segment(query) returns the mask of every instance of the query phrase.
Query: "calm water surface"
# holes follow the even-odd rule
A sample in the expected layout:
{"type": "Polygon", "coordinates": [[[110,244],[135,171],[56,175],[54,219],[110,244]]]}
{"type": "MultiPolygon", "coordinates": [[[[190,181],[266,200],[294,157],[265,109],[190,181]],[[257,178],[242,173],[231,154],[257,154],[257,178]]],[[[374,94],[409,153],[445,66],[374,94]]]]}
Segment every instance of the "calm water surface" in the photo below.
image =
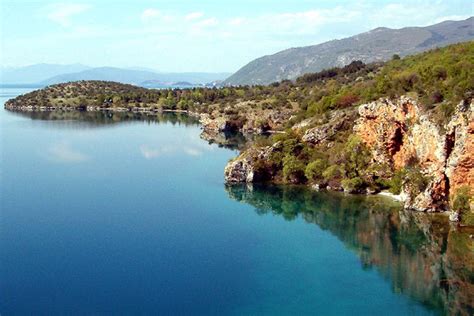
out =
{"type": "MultiPolygon", "coordinates": [[[[235,314],[408,315],[443,314],[447,305],[460,306],[458,310],[468,310],[466,299],[460,301],[449,284],[441,291],[439,285],[447,269],[444,263],[449,229],[442,223],[438,225],[436,238],[429,238],[423,231],[423,220],[414,219],[400,210],[400,206],[381,199],[315,193],[299,187],[225,186],[223,182],[223,167],[238,151],[211,144],[200,138],[201,130],[193,119],[168,115],[157,118],[84,113],[23,115],[4,111],[0,110],[1,153],[0,310],[1,315],[22,314],[158,314],[235,314]]],[[[1,102],[26,91],[26,89],[2,89],[1,102]]],[[[459,276],[465,283],[473,274],[459,276]]]]}

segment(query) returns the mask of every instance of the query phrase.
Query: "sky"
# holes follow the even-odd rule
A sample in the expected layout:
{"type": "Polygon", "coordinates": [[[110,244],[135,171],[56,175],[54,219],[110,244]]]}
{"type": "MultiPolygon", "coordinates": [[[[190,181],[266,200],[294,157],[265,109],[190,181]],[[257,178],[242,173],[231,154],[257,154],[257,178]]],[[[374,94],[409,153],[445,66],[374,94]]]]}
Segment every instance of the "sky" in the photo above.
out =
{"type": "Polygon", "coordinates": [[[140,67],[166,72],[234,72],[255,58],[274,53],[292,47],[312,45],[335,39],[347,37],[379,27],[399,28],[409,26],[424,26],[447,20],[461,20],[473,15],[473,0],[354,1],[278,0],[254,0],[224,1],[198,0],[112,1],[108,0],[84,1],[44,1],[0,0],[0,31],[1,39],[0,56],[1,66],[15,67],[38,63],[56,63],[63,64],[80,63],[92,66],[140,67]]]}

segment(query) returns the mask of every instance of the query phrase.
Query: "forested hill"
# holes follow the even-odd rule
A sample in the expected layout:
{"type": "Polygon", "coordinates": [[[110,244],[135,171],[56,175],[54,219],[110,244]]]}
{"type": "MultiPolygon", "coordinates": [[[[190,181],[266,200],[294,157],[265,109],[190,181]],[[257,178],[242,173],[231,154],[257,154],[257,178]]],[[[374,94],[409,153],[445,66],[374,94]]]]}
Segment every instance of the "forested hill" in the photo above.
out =
{"type": "Polygon", "coordinates": [[[461,21],[448,21],[425,27],[408,27],[400,29],[378,28],[368,32],[339,40],[335,40],[316,45],[289,49],[267,56],[259,58],[246,65],[223,82],[228,85],[266,84],[287,79],[294,79],[303,74],[320,71],[327,68],[344,66],[355,60],[360,60],[366,63],[377,61],[384,61],[390,59],[394,53],[404,56],[421,52],[437,47],[441,47],[455,43],[474,40],[474,17],[461,21]]]}

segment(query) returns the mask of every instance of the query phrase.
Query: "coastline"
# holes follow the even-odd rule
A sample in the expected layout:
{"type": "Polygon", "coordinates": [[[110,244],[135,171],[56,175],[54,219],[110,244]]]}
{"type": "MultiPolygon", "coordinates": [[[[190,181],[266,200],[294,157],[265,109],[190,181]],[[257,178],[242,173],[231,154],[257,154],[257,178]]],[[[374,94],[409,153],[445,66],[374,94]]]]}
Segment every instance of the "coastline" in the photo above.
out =
{"type": "Polygon", "coordinates": [[[377,195],[391,198],[392,199],[401,202],[405,202],[406,200],[406,196],[402,195],[403,194],[396,195],[387,191],[382,191],[378,193],[377,194],[377,195]]]}

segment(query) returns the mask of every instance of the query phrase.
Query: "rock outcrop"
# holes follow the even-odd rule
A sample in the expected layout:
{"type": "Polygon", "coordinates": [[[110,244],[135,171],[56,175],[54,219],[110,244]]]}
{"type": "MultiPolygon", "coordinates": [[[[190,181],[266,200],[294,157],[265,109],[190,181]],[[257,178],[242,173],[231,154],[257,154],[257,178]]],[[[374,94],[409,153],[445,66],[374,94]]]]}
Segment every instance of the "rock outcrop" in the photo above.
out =
{"type": "Polygon", "coordinates": [[[271,146],[267,146],[258,148],[252,147],[244,151],[237,157],[230,161],[226,166],[224,172],[226,183],[252,183],[267,179],[269,170],[267,170],[258,164],[259,161],[267,161],[272,153],[281,149],[281,142],[277,142],[271,146]]]}
{"type": "Polygon", "coordinates": [[[356,115],[357,113],[353,110],[346,110],[344,111],[340,110],[333,112],[327,123],[321,124],[315,127],[311,128],[306,131],[302,137],[303,141],[310,143],[314,145],[319,144],[325,142],[329,140],[334,136],[342,129],[347,125],[352,125],[357,116],[356,115]]]}
{"type": "MultiPolygon", "coordinates": [[[[359,107],[359,118],[356,122],[354,130],[371,150],[374,162],[389,166],[396,170],[413,166],[419,169],[422,175],[426,177],[428,183],[424,189],[416,194],[408,194],[405,203],[405,207],[421,211],[442,211],[448,209],[449,194],[462,185],[468,185],[474,188],[474,132],[473,103],[467,104],[459,104],[453,117],[446,126],[440,127],[433,122],[428,115],[422,111],[421,107],[416,100],[406,97],[402,97],[394,101],[387,99],[382,99],[359,107]]],[[[408,190],[405,185],[404,190],[408,190]]]]}
{"type": "MultiPolygon", "coordinates": [[[[385,170],[380,173],[382,177],[389,177],[393,172],[402,171],[403,175],[401,192],[406,208],[426,212],[449,211],[450,199],[459,187],[466,186],[474,187],[474,103],[459,104],[449,122],[442,126],[433,119],[434,113],[423,109],[417,100],[407,97],[401,97],[395,100],[383,99],[359,106],[357,110],[351,109],[333,111],[327,119],[313,118],[297,126],[292,130],[303,134],[301,140],[311,146],[329,147],[336,138],[338,133],[353,129],[370,151],[372,162],[385,170]],[[304,131],[309,126],[315,126],[304,131]]],[[[258,148],[251,147],[227,165],[225,172],[226,182],[256,182],[264,179],[279,182],[268,170],[272,168],[270,154],[278,150],[280,144],[276,143],[272,146],[258,148]]],[[[354,192],[350,187],[344,191],[354,192]]],[[[328,189],[336,189],[329,185],[328,189]]]]}
{"type": "Polygon", "coordinates": [[[208,130],[218,132],[236,132],[260,134],[281,129],[288,121],[294,112],[292,109],[262,109],[256,104],[249,102],[240,102],[231,107],[225,108],[223,111],[215,110],[210,113],[204,113],[200,115],[200,121],[204,130],[208,130]]]}
{"type": "Polygon", "coordinates": [[[254,180],[254,169],[251,157],[248,153],[244,153],[246,154],[241,155],[228,163],[225,168],[224,172],[225,178],[226,183],[252,183],[254,180]]]}
{"type": "Polygon", "coordinates": [[[213,118],[208,114],[202,114],[200,117],[200,123],[202,124],[202,128],[205,130],[217,132],[224,132],[229,130],[230,129],[230,125],[228,119],[224,117],[219,117],[213,118]]]}

